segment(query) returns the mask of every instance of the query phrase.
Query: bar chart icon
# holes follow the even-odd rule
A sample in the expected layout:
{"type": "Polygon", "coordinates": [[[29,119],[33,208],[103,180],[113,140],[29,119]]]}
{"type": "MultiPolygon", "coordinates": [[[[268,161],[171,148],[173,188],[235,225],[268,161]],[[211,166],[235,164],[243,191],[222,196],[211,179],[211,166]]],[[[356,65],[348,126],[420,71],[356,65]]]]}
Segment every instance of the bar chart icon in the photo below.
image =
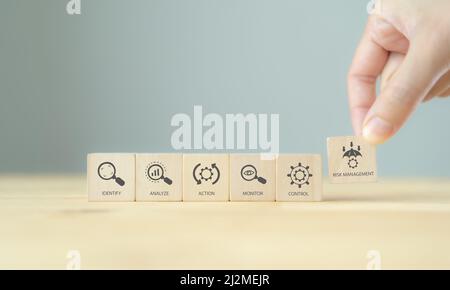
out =
{"type": "Polygon", "coordinates": [[[156,168],[150,172],[150,174],[153,178],[157,178],[161,176],[161,170],[160,168],[156,168]]]}
{"type": "Polygon", "coordinates": [[[165,174],[166,170],[164,165],[158,162],[155,163],[151,163],[146,170],[146,174],[149,179],[154,182],[158,182],[161,180],[165,182],[166,184],[171,185],[173,181],[169,178],[165,176],[165,174]]]}

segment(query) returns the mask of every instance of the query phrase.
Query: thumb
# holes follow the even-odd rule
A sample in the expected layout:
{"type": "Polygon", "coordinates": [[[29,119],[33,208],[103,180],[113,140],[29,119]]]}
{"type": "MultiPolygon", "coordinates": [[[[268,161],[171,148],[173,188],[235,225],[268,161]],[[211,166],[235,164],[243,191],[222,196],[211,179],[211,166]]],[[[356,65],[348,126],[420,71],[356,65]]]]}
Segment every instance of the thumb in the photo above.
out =
{"type": "Polygon", "coordinates": [[[441,56],[442,54],[435,49],[437,44],[432,41],[429,37],[421,37],[417,35],[401,65],[383,89],[378,97],[370,109],[365,119],[363,129],[363,135],[368,142],[375,144],[382,143],[391,137],[398,131],[414,110],[444,73],[445,69],[441,56]]]}

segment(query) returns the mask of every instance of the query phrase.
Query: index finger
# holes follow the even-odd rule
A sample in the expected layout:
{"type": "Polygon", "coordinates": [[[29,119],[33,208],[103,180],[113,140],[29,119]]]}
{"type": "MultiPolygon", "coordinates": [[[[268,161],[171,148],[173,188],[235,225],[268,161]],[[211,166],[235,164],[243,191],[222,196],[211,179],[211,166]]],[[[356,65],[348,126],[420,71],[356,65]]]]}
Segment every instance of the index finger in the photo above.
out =
{"type": "Polygon", "coordinates": [[[376,99],[376,84],[378,76],[380,75],[388,59],[389,52],[375,42],[370,35],[374,24],[375,16],[370,16],[362,38],[356,51],[348,76],[348,93],[350,110],[353,128],[356,135],[361,135],[364,121],[368,111],[376,99]]]}

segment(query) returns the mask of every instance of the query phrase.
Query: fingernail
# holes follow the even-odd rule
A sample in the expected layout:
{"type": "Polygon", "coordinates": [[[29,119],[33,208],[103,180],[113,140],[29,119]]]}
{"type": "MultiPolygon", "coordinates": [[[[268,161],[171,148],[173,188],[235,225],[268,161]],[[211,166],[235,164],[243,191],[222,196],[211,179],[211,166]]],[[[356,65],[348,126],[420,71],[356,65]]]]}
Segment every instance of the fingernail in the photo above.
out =
{"type": "Polygon", "coordinates": [[[387,140],[391,136],[393,132],[393,125],[390,123],[378,117],[374,117],[370,119],[363,129],[363,136],[367,142],[374,144],[380,144],[387,140]]]}

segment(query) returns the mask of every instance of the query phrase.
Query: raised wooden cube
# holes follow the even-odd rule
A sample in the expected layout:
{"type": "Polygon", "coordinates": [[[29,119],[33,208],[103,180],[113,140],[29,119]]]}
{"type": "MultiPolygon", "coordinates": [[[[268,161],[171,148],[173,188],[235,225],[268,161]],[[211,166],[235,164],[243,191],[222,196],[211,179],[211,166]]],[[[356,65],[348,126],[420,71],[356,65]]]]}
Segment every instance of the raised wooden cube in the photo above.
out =
{"type": "Polygon", "coordinates": [[[329,179],[331,183],[351,183],[374,182],[377,180],[376,147],[377,146],[367,143],[362,137],[354,136],[347,136],[343,137],[331,137],[327,139],[328,161],[329,179]]]}

